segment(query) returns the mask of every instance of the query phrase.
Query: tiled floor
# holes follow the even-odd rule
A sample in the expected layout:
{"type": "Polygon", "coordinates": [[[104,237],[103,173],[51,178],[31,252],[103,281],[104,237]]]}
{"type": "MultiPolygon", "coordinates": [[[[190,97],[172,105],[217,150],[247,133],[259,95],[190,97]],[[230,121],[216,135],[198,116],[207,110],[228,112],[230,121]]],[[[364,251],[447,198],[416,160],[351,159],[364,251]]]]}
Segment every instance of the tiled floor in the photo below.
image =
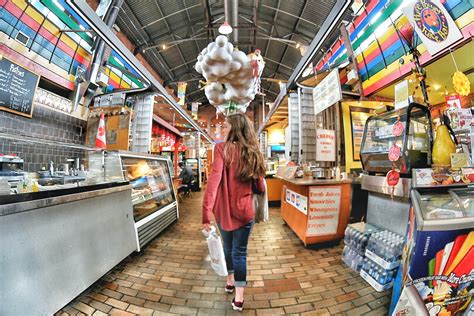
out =
{"type": "MultiPolygon", "coordinates": [[[[84,314],[101,315],[130,315],[134,314],[157,315],[185,314],[190,315],[216,315],[237,314],[231,310],[230,301],[233,295],[224,293],[225,278],[215,275],[205,260],[207,253],[207,247],[201,232],[201,220],[200,216],[202,193],[196,193],[180,204],[180,219],[146,247],[141,253],[131,255],[72,302],[60,311],[59,315],[80,315],[84,314]]],[[[275,315],[279,314],[306,315],[361,315],[386,315],[390,299],[390,292],[377,293],[355,273],[345,266],[340,259],[342,246],[317,250],[306,249],[296,236],[281,219],[278,207],[271,210],[271,222],[255,224],[249,245],[248,268],[249,287],[246,291],[244,315],[275,315]]]]}

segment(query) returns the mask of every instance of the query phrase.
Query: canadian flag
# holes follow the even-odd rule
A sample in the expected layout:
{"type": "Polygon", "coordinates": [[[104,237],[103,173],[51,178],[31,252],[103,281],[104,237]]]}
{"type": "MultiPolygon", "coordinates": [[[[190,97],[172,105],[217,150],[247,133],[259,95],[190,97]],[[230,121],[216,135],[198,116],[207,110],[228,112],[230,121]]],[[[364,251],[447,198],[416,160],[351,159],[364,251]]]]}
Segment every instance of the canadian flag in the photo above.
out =
{"type": "Polygon", "coordinates": [[[100,117],[99,122],[96,139],[95,143],[95,147],[98,148],[102,149],[106,149],[106,143],[105,124],[104,113],[101,113],[100,117]]]}

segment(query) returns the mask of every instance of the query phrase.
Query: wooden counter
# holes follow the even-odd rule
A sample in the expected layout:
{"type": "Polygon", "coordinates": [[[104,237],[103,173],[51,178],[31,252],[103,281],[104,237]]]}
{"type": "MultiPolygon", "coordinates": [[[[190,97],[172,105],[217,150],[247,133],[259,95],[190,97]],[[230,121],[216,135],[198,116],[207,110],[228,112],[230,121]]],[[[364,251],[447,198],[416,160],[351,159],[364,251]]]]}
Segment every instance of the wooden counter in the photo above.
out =
{"type": "Polygon", "coordinates": [[[266,177],[265,180],[267,184],[267,188],[268,200],[270,202],[280,202],[281,200],[282,181],[281,178],[271,177],[266,177]]]}
{"type": "Polygon", "coordinates": [[[343,238],[345,230],[349,220],[351,207],[351,180],[324,180],[302,179],[286,179],[280,178],[282,182],[281,197],[281,214],[283,219],[302,241],[306,245],[327,242],[337,240],[343,238]]]}

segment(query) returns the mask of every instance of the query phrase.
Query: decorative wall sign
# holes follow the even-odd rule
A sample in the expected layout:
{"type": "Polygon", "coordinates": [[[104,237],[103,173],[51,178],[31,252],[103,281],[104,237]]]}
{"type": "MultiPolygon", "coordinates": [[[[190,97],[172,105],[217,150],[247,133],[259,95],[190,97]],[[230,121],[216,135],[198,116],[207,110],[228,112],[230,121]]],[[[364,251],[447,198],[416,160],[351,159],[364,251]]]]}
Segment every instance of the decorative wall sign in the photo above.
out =
{"type": "Polygon", "coordinates": [[[428,52],[432,55],[434,55],[448,47],[464,37],[453,20],[449,13],[444,6],[439,0],[424,0],[412,1],[414,0],[407,2],[401,9],[403,14],[407,16],[409,20],[415,26],[415,31],[427,48],[428,52]]]}
{"type": "Polygon", "coordinates": [[[31,71],[0,55],[0,110],[6,111],[31,118],[33,113],[34,105],[33,101],[35,93],[39,80],[39,76],[31,71]]]}

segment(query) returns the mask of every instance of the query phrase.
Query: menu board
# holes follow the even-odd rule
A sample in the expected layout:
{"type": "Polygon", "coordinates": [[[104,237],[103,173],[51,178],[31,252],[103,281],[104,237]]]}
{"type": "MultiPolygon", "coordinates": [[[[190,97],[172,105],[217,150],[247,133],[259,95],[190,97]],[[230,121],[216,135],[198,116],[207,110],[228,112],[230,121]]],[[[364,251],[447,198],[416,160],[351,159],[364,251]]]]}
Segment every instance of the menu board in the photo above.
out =
{"type": "Polygon", "coordinates": [[[332,71],[313,89],[313,93],[314,113],[316,115],[337,102],[342,99],[342,93],[340,83],[339,72],[337,68],[332,71]]]}
{"type": "Polygon", "coordinates": [[[6,111],[31,118],[32,116],[34,105],[33,101],[35,93],[39,80],[39,76],[32,72],[0,55],[0,110],[6,111]]]}
{"type": "Polygon", "coordinates": [[[341,187],[323,187],[318,186],[314,187],[310,187],[309,196],[309,204],[307,226],[307,236],[316,236],[333,235],[337,233],[340,212],[341,192],[341,187]]]}

